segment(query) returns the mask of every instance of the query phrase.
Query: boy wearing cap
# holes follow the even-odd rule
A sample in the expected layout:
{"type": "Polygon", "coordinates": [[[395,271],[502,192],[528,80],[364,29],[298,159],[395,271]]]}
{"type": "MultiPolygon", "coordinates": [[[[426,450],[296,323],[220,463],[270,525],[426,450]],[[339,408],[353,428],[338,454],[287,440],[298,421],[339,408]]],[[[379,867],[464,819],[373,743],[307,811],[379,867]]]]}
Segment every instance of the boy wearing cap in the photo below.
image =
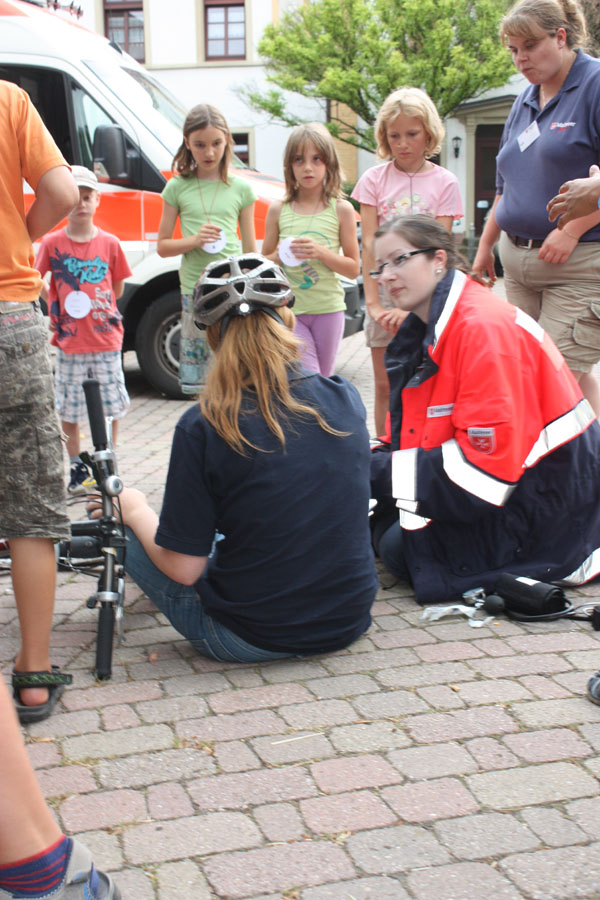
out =
{"type": "Polygon", "coordinates": [[[99,184],[94,173],[82,166],[72,166],[72,173],[79,188],[80,200],[69,215],[67,227],[44,236],[35,264],[42,276],[51,271],[50,287],[47,298],[52,332],[51,343],[57,347],[55,382],[56,403],[66,436],[70,462],[70,480],[68,491],[72,494],[83,493],[90,473],[80,457],[79,423],[87,420],[87,411],[82,382],[91,375],[99,381],[105,414],[113,418],[113,441],[116,440],[117,422],[125,413],[129,405],[129,397],[125,387],[121,358],[123,324],[116,302],[123,292],[124,280],[131,271],[117,238],[94,225],[94,216],[100,202],[99,184]]]}

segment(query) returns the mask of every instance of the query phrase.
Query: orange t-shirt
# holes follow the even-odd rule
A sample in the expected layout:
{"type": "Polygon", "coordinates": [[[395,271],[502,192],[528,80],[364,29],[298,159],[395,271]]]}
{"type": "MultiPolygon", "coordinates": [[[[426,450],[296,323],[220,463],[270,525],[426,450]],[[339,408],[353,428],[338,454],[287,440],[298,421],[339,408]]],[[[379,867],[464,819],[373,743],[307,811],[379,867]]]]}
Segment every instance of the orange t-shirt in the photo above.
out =
{"type": "Polygon", "coordinates": [[[34,252],[26,224],[23,187],[24,178],[35,192],[40,178],[52,168],[67,164],[28,96],[22,89],[10,82],[0,81],[0,300],[18,302],[34,301],[38,298],[41,287],[41,278],[34,266],[34,252]]]}

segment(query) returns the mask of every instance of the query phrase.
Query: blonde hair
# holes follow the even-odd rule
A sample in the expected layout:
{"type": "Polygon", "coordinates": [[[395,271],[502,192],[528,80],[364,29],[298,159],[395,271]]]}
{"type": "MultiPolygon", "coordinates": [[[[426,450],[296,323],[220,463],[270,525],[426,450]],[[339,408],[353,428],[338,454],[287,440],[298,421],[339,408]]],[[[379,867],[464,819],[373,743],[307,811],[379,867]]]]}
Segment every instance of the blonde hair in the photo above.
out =
{"type": "Polygon", "coordinates": [[[426,92],[416,87],[402,87],[391,93],[384,101],[378,113],[375,125],[375,135],[377,143],[377,155],[383,159],[390,159],[392,154],[387,135],[390,124],[400,115],[421,119],[428,138],[426,146],[425,158],[429,158],[439,153],[445,130],[438,112],[436,106],[426,92]]]}
{"type": "Polygon", "coordinates": [[[545,36],[555,36],[559,28],[564,28],[566,32],[566,44],[570,50],[585,46],[587,39],[587,30],[584,15],[576,0],[520,0],[509,11],[500,22],[500,38],[503,44],[512,36],[524,38],[539,39],[545,36]]]}
{"type": "Polygon", "coordinates": [[[284,426],[289,425],[294,418],[307,420],[312,417],[323,430],[340,438],[346,434],[330,427],[318,410],[295,399],[290,389],[288,367],[299,364],[301,345],[293,333],[295,316],[286,306],[276,309],[284,323],[279,323],[266,313],[258,310],[245,317],[232,316],[221,339],[221,321],[207,327],[206,332],[209,345],[215,353],[214,363],[208,374],[205,389],[200,398],[200,407],[205,418],[232,449],[241,455],[246,455],[247,449],[261,450],[245,436],[240,426],[240,419],[248,410],[247,399],[251,398],[251,412],[256,412],[263,418],[269,430],[284,448],[285,444],[284,426]]]}
{"type": "Polygon", "coordinates": [[[334,141],[330,133],[325,126],[320,123],[305,123],[294,128],[289,137],[285,148],[283,165],[286,190],[284,201],[289,203],[297,197],[298,187],[293,172],[293,164],[296,157],[299,153],[303,153],[308,143],[312,142],[320,155],[326,167],[326,176],[323,185],[323,199],[327,204],[333,198],[338,198],[343,195],[342,186],[343,174],[334,141]]]}
{"type": "Polygon", "coordinates": [[[191,152],[186,145],[185,141],[192,132],[212,126],[221,131],[225,139],[225,151],[219,165],[219,174],[222,181],[228,183],[228,170],[231,162],[233,151],[233,139],[225,118],[215,107],[207,104],[199,104],[191,109],[184,122],[183,131],[184,138],[173,159],[172,169],[175,174],[187,176],[194,173],[196,165],[191,152]]]}

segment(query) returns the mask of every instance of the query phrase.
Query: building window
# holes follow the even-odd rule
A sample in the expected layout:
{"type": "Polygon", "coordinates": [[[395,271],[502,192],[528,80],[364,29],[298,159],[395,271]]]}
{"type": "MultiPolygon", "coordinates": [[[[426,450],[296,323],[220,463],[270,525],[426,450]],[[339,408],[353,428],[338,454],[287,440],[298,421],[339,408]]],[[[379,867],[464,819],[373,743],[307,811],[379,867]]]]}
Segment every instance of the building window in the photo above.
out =
{"type": "Polygon", "coordinates": [[[124,51],[128,53],[138,61],[143,63],[145,59],[143,3],[132,0],[105,0],[104,4],[105,22],[105,32],[107,37],[121,46],[124,51]]]}
{"type": "Polygon", "coordinates": [[[249,150],[249,132],[233,132],[232,135],[235,147],[234,146],[234,151],[238,159],[243,163],[248,166],[250,161],[249,150]]]}
{"type": "Polygon", "coordinates": [[[216,59],[245,59],[245,6],[237,0],[205,0],[205,52],[207,60],[216,59]]]}

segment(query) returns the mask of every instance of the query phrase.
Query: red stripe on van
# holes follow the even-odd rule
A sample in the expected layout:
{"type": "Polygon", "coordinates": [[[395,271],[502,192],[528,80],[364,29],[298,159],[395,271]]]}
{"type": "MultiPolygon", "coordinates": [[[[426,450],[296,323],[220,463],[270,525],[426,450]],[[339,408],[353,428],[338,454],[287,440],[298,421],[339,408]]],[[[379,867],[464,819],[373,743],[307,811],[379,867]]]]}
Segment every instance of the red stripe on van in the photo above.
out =
{"type": "Polygon", "coordinates": [[[11,15],[26,16],[27,14],[26,12],[18,8],[7,0],[0,0],[0,15],[5,16],[11,15]]]}

